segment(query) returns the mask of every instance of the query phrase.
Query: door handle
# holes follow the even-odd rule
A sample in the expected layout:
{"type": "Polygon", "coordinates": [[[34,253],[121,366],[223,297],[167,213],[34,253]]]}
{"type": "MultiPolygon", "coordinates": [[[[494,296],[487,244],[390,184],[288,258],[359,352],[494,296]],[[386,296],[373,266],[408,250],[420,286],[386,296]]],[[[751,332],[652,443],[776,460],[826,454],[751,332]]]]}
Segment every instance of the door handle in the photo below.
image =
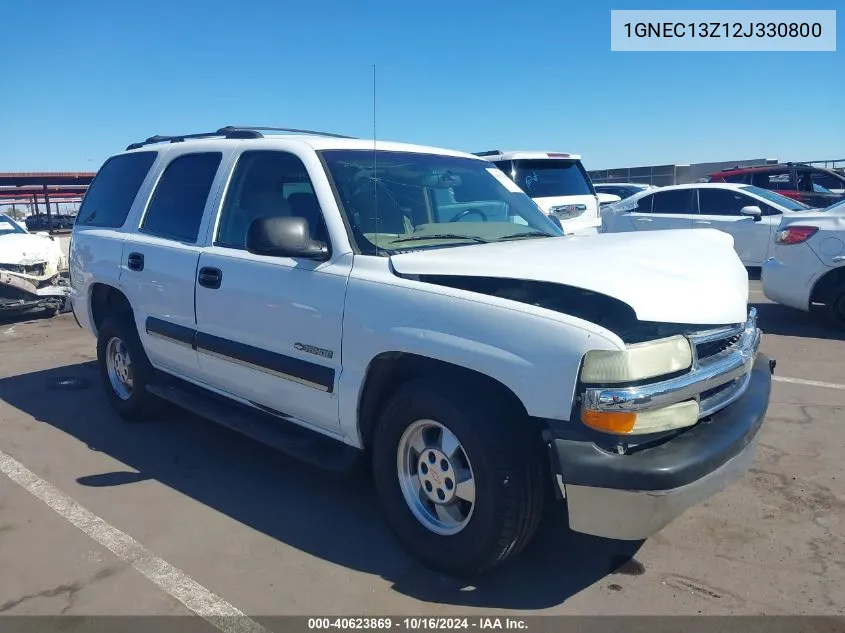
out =
{"type": "Polygon", "coordinates": [[[641,222],[651,222],[654,221],[650,218],[635,218],[636,221],[641,222]]]}
{"type": "Polygon", "coordinates": [[[144,258],[143,254],[136,252],[131,252],[128,257],[127,264],[129,269],[135,271],[139,271],[143,270],[144,266],[144,258]]]}
{"type": "Polygon", "coordinates": [[[698,224],[709,225],[713,223],[711,221],[697,220],[693,220],[694,224],[698,224]]]}
{"type": "Polygon", "coordinates": [[[216,289],[220,288],[222,281],[222,271],[218,268],[208,267],[204,267],[199,270],[198,281],[201,286],[212,289],[216,289]]]}

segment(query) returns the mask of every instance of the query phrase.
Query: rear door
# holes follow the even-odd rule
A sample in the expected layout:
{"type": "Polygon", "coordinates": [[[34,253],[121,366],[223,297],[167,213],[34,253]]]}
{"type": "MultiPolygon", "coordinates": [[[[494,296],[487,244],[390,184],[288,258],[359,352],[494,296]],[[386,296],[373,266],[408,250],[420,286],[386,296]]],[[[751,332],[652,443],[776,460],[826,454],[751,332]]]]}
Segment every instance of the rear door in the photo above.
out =
{"type": "MultiPolygon", "coordinates": [[[[96,333],[96,325],[89,320],[90,285],[93,279],[116,287],[120,286],[121,266],[126,236],[123,227],[131,222],[133,207],[137,208],[146,186],[145,182],[154,178],[150,173],[159,155],[157,151],[136,151],[111,157],[101,166],[86,193],[79,210],[69,246],[70,295],[73,312],[82,326],[96,333]]],[[[38,218],[27,218],[27,225],[37,222],[38,218]]]]}
{"type": "Polygon", "coordinates": [[[687,229],[692,228],[694,210],[693,195],[695,190],[686,188],[684,189],[676,189],[656,192],[641,199],[641,203],[635,213],[631,213],[631,218],[636,230],[658,230],[687,229]],[[648,204],[648,198],[652,201],[646,214],[642,204],[648,204]]]}
{"type": "Polygon", "coordinates": [[[771,214],[763,215],[758,222],[752,217],[741,214],[741,208],[748,206],[757,206],[765,213],[765,205],[756,199],[736,190],[712,188],[701,188],[697,190],[699,213],[693,223],[695,228],[711,228],[721,230],[733,236],[735,250],[745,265],[750,266],[760,265],[765,260],[774,227],[780,221],[780,216],[771,214]]]}
{"type": "Polygon", "coordinates": [[[205,211],[211,192],[219,186],[223,173],[220,167],[229,151],[178,152],[173,150],[166,158],[166,166],[154,187],[135,231],[127,239],[123,252],[121,287],[133,306],[139,334],[151,363],[157,367],[184,377],[195,378],[199,372],[197,353],[193,347],[196,328],[194,304],[194,289],[202,237],[204,241],[208,217],[205,211]]]}

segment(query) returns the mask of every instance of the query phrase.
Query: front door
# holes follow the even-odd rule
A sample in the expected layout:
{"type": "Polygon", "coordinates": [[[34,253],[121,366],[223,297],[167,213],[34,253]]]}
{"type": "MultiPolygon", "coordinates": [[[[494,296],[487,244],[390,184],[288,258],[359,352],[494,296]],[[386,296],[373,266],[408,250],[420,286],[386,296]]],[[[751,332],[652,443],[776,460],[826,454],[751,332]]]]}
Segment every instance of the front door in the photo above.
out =
{"type": "Polygon", "coordinates": [[[736,190],[703,187],[698,189],[699,203],[699,214],[694,223],[695,228],[711,228],[721,230],[732,235],[734,239],[734,248],[745,266],[759,266],[765,260],[774,225],[779,222],[781,216],[763,215],[758,222],[753,217],[744,215],[740,212],[743,207],[758,206],[764,212],[764,205],[758,200],[736,190]]]}
{"type": "Polygon", "coordinates": [[[352,262],[351,254],[334,254],[325,262],[250,254],[245,248],[246,232],[251,220],[264,216],[294,215],[307,218],[313,238],[330,242],[308,170],[299,157],[286,151],[244,151],[239,157],[215,227],[211,227],[211,243],[198,258],[196,291],[197,347],[204,382],[275,413],[328,430],[340,430],[336,388],[341,367],[342,316],[347,282],[352,262]]]}

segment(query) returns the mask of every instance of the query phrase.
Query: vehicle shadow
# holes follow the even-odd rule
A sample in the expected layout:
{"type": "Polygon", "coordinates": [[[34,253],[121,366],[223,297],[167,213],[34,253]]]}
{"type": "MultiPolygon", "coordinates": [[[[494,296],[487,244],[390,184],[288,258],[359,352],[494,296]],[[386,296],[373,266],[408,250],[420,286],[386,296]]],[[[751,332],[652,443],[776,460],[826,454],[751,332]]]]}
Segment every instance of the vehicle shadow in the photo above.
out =
{"type": "Polygon", "coordinates": [[[775,303],[761,302],[759,303],[751,303],[750,307],[756,308],[758,313],[758,324],[765,334],[826,340],[845,340],[845,331],[839,331],[830,326],[825,320],[823,315],[814,310],[808,313],[775,303]]]}
{"type": "Polygon", "coordinates": [[[564,522],[562,508],[549,515],[533,542],[516,560],[479,578],[464,582],[429,571],[410,558],[395,540],[382,516],[375,489],[367,475],[337,476],[312,468],[218,425],[174,408],[148,424],[123,423],[107,405],[95,363],[89,362],[0,379],[0,398],[10,405],[129,466],[137,472],[101,472],[78,478],[78,484],[93,487],[111,487],[153,479],[281,542],[332,563],[386,578],[396,591],[419,600],[470,607],[530,610],[552,607],[612,573],[638,575],[643,568],[633,557],[642,543],[615,541],[571,533],[564,522]]]}

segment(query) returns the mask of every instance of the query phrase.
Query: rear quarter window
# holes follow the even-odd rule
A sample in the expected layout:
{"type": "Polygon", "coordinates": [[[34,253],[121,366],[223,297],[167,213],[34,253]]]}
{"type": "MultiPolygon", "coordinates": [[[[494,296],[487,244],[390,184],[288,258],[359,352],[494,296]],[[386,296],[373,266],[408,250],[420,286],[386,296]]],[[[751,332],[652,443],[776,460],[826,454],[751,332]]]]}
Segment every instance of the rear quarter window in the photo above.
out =
{"type": "Polygon", "coordinates": [[[197,242],[199,229],[210,190],[222,158],[222,154],[218,152],[205,152],[184,154],[173,159],[164,171],[156,187],[140,228],[143,232],[169,239],[190,243],[197,242]]]}
{"type": "Polygon", "coordinates": [[[117,228],[123,225],[141,186],[145,179],[157,156],[157,152],[151,151],[117,155],[107,160],[99,170],[84,197],[75,223],[80,226],[103,227],[117,228]]]}

